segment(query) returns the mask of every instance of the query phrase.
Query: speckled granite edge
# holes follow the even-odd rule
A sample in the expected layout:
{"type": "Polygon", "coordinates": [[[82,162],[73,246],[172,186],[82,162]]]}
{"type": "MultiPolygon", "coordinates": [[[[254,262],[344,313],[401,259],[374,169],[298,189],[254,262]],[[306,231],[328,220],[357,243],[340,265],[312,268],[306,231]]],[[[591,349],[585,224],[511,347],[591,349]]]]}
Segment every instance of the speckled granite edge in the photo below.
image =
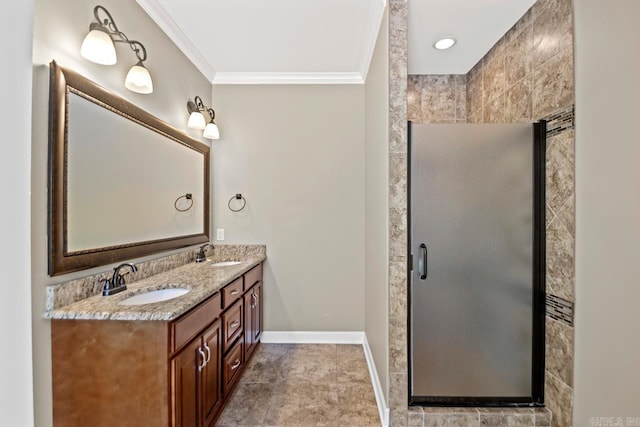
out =
{"type": "Polygon", "coordinates": [[[222,244],[220,245],[216,244],[212,256],[218,258],[223,258],[228,257],[231,259],[235,257],[243,257],[257,255],[266,255],[266,245],[242,245],[222,244]]]}
{"type": "MultiPolygon", "coordinates": [[[[104,281],[112,275],[111,267],[108,271],[77,279],[53,285],[47,286],[46,293],[45,318],[53,318],[51,312],[97,295],[101,295],[104,281]]],[[[197,252],[196,248],[184,252],[143,262],[137,264],[139,270],[135,273],[131,273],[126,277],[130,287],[147,278],[161,274],[194,262],[197,252]]],[[[215,245],[213,253],[210,253],[210,258],[219,261],[233,260],[255,256],[266,258],[266,245],[215,245]]],[[[94,312],[91,318],[98,319],[94,312]]]]}

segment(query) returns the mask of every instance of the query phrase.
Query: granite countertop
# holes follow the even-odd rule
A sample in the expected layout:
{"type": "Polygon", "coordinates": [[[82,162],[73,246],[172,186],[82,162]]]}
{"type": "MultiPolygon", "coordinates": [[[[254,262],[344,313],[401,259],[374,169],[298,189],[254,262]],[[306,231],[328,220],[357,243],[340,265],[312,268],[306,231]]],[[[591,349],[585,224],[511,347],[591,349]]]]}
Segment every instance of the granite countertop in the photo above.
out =
{"type": "Polygon", "coordinates": [[[242,275],[266,259],[265,254],[256,254],[235,259],[242,262],[238,265],[223,267],[214,267],[210,264],[221,260],[213,258],[202,263],[190,263],[162,273],[131,283],[127,283],[127,290],[111,296],[96,295],[50,311],[45,312],[45,318],[52,319],[101,320],[138,320],[169,321],[174,320],[198,304],[217,292],[223,287],[242,275]],[[190,290],[187,294],[170,300],[155,303],[131,306],[118,305],[123,300],[140,293],[165,288],[186,288],[190,290]]]}

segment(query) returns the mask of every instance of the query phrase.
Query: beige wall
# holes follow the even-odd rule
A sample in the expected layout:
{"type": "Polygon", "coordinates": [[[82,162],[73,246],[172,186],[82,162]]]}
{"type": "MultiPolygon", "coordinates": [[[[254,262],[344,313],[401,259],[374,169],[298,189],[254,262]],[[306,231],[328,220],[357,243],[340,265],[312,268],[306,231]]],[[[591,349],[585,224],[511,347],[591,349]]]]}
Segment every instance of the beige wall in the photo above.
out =
{"type": "MultiPolygon", "coordinates": [[[[35,7],[33,46],[33,111],[31,161],[32,198],[31,203],[31,257],[35,412],[36,426],[51,426],[51,374],[50,323],[42,318],[45,301],[45,286],[103,271],[110,270],[110,266],[52,278],[47,275],[47,247],[46,232],[47,204],[48,64],[53,59],[63,66],[73,69],[167,122],[195,137],[199,137],[197,132],[186,130],[186,101],[199,94],[206,101],[210,99],[211,85],[174,45],[136,3],[126,0],[112,0],[106,6],[113,16],[120,29],[130,37],[141,41],[147,49],[149,58],[145,63],[154,79],[154,93],[149,95],[136,94],[125,89],[123,83],[128,68],[136,62],[135,56],[126,45],[117,45],[118,64],[110,67],[101,66],[85,60],[79,55],[79,48],[93,18],[93,8],[95,4],[77,0],[62,0],[54,2],[46,0],[36,0],[35,7]]],[[[145,161],[153,164],[153,152],[145,161]]]]}
{"type": "Polygon", "coordinates": [[[636,20],[640,14],[640,3],[636,0],[620,0],[605,2],[598,0],[575,0],[576,57],[576,192],[576,295],[578,303],[576,310],[575,403],[574,426],[593,426],[591,417],[621,417],[625,426],[638,425],[627,422],[626,417],[640,417],[640,350],[638,264],[640,257],[640,199],[638,189],[640,181],[640,146],[637,141],[640,130],[638,96],[640,89],[637,76],[640,65],[637,42],[640,38],[640,28],[636,20]]]}
{"type": "Polygon", "coordinates": [[[388,12],[385,11],[365,86],[365,272],[365,330],[385,399],[388,398],[388,284],[389,277],[388,264],[388,197],[389,189],[388,170],[389,100],[388,79],[388,12]]]}
{"type": "Polygon", "coordinates": [[[0,86],[4,101],[0,107],[0,127],[4,130],[0,141],[2,152],[0,159],[0,193],[3,199],[0,215],[0,233],[1,239],[0,268],[2,275],[0,302],[0,335],[3,341],[0,369],[0,416],[2,425],[27,427],[33,425],[32,353],[31,334],[29,227],[30,203],[29,193],[30,177],[31,65],[31,49],[33,1],[13,0],[2,5],[11,12],[4,21],[0,33],[0,46],[5,59],[0,86]]]}
{"type": "Polygon", "coordinates": [[[213,184],[214,228],[225,229],[225,243],[266,243],[268,258],[264,269],[265,295],[264,327],[268,331],[363,331],[364,325],[364,87],[351,85],[232,85],[214,86],[213,96],[221,138],[213,144],[213,184]],[[234,214],[227,207],[228,199],[241,192],[247,201],[246,209],[234,214]]]}

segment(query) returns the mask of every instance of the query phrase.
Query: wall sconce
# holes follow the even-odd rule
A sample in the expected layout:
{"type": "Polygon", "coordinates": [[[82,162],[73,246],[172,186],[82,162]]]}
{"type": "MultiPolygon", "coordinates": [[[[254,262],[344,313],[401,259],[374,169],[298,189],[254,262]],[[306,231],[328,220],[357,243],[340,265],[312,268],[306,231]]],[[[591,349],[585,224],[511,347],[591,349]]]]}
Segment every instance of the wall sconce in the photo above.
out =
{"type": "Polygon", "coordinates": [[[188,101],[187,106],[188,112],[190,113],[187,125],[189,128],[203,130],[203,137],[209,139],[215,140],[220,139],[219,130],[214,121],[215,113],[213,109],[206,106],[199,96],[195,96],[194,101],[188,101]],[[207,112],[210,118],[209,123],[206,123],[204,115],[202,114],[203,110],[207,112]]]}
{"type": "Polygon", "coordinates": [[[119,30],[110,13],[101,4],[94,7],[94,16],[97,22],[90,23],[90,30],[83,42],[80,51],[81,55],[88,60],[103,65],[113,65],[117,62],[117,58],[114,43],[127,43],[136,55],[138,62],[128,71],[125,81],[125,87],[130,90],[137,93],[146,94],[152,93],[153,89],[153,84],[148,70],[144,67],[143,63],[147,58],[147,53],[145,48],[140,42],[133,40],[129,40],[127,36],[119,30]],[[103,20],[99,17],[101,11],[106,16],[103,20]]]}

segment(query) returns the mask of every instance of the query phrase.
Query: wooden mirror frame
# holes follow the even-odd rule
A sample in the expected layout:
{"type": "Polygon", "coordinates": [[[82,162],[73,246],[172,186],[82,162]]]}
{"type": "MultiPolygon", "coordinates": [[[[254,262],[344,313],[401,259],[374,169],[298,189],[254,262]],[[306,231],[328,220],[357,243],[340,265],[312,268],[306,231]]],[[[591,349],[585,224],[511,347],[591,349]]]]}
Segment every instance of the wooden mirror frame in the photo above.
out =
{"type": "Polygon", "coordinates": [[[53,276],[100,266],[170,250],[195,245],[209,241],[210,215],[209,198],[210,188],[210,150],[209,146],[187,135],[156,117],[73,71],[62,67],[52,61],[50,65],[49,152],[48,230],[48,274],[53,276]],[[68,147],[68,130],[69,102],[68,97],[71,92],[178,143],[203,154],[204,158],[203,233],[187,235],[72,252],[67,251],[67,186],[66,159],[68,147]]]}

